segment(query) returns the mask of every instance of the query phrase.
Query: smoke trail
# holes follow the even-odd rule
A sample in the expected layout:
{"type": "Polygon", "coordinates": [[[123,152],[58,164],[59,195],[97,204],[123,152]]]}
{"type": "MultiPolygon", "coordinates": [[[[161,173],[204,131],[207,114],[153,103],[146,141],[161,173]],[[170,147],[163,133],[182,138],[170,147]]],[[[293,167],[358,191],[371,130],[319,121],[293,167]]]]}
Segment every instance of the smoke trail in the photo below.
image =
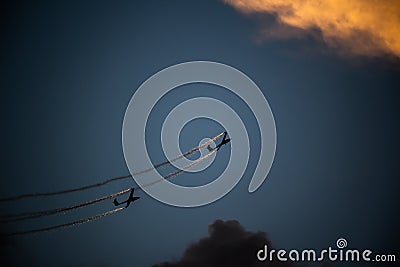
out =
{"type": "Polygon", "coordinates": [[[169,161],[166,161],[162,163],[158,164],[151,168],[135,173],[131,176],[139,175],[150,171],[166,165],[176,161],[190,155],[199,150],[207,146],[213,142],[219,139],[224,133],[220,133],[208,141],[201,145],[192,149],[177,157],[169,161]]]}
{"type": "Polygon", "coordinates": [[[45,211],[31,212],[22,213],[13,215],[4,216],[2,217],[7,219],[5,219],[0,221],[0,223],[6,223],[35,218],[52,215],[54,214],[66,212],[71,210],[80,208],[94,204],[109,199],[116,197],[129,192],[132,190],[130,189],[126,189],[119,192],[109,195],[93,200],[89,201],[79,204],[67,207],[48,210],[45,211]]]}
{"type": "Polygon", "coordinates": [[[1,236],[9,237],[12,236],[22,235],[36,233],[48,231],[52,230],[65,228],[67,227],[74,226],[82,224],[99,219],[103,217],[107,216],[120,211],[126,208],[127,207],[121,207],[110,211],[104,212],[104,213],[93,216],[79,220],[68,223],[53,226],[42,228],[24,231],[19,231],[7,234],[2,234],[1,236]]]}
{"type": "Polygon", "coordinates": [[[73,192],[86,190],[92,188],[98,187],[107,184],[111,182],[129,178],[133,176],[131,175],[125,175],[127,176],[122,176],[109,179],[102,182],[77,188],[71,189],[52,192],[38,193],[33,193],[21,195],[10,197],[4,198],[0,198],[0,202],[13,201],[27,198],[40,197],[56,195],[59,195],[73,192]]]}
{"type": "MultiPolygon", "coordinates": [[[[54,215],[52,214],[62,213],[87,206],[109,199],[122,195],[131,191],[131,189],[126,189],[119,192],[106,196],[93,200],[83,203],[67,207],[35,212],[29,212],[11,215],[2,216],[3,220],[0,220],[1,224],[7,223],[25,220],[37,218],[45,216],[54,215]]],[[[138,190],[142,190],[142,188],[150,186],[160,182],[165,179],[169,179],[174,177],[194,166],[198,164],[202,161],[214,154],[218,150],[212,150],[204,156],[194,161],[178,171],[172,172],[161,179],[152,182],[142,187],[137,187],[133,189],[138,190]]]]}
{"type": "Polygon", "coordinates": [[[174,177],[196,165],[210,156],[215,153],[216,153],[217,150],[212,150],[212,151],[188,165],[181,169],[177,171],[171,173],[161,179],[155,181],[145,185],[142,187],[138,187],[137,189],[139,190],[145,187],[151,186],[164,180],[166,180],[174,177]]]}
{"type": "MultiPolygon", "coordinates": [[[[49,196],[58,195],[75,192],[79,191],[83,191],[89,189],[102,186],[112,182],[129,178],[133,176],[140,175],[146,173],[164,166],[183,158],[190,155],[199,150],[207,146],[221,137],[224,133],[220,133],[220,134],[211,139],[203,144],[188,151],[183,154],[176,157],[168,161],[163,162],[153,166],[153,167],[137,172],[132,174],[108,179],[102,182],[97,183],[81,187],[70,189],[52,192],[38,193],[34,193],[26,194],[10,197],[0,198],[0,202],[13,201],[28,198],[49,196]]],[[[0,217],[10,217],[8,216],[0,216],[0,217]]]]}

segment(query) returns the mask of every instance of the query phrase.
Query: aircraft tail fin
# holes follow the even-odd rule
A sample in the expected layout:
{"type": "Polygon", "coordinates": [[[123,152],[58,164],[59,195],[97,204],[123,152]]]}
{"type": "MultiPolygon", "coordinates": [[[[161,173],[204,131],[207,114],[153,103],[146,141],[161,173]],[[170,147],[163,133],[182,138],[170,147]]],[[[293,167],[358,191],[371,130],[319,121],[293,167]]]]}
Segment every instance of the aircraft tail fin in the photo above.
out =
{"type": "Polygon", "coordinates": [[[209,145],[208,144],[207,148],[209,151],[210,152],[213,150],[215,150],[209,145]]]}
{"type": "Polygon", "coordinates": [[[118,199],[114,199],[114,201],[113,201],[115,206],[118,206],[119,204],[117,200],[118,199]]]}

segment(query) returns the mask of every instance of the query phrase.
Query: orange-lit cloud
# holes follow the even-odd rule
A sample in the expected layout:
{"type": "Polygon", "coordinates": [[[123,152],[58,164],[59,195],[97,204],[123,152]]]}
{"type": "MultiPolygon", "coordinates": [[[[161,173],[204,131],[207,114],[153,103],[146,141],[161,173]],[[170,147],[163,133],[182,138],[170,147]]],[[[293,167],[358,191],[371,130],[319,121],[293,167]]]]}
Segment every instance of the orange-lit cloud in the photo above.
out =
{"type": "Polygon", "coordinates": [[[400,57],[400,0],[223,0],[245,14],[260,13],[265,13],[274,14],[281,25],[268,32],[270,36],[281,37],[288,37],[288,35],[292,35],[296,36],[296,28],[299,32],[320,30],[323,39],[328,45],[342,49],[355,54],[366,55],[392,54],[400,57]]]}

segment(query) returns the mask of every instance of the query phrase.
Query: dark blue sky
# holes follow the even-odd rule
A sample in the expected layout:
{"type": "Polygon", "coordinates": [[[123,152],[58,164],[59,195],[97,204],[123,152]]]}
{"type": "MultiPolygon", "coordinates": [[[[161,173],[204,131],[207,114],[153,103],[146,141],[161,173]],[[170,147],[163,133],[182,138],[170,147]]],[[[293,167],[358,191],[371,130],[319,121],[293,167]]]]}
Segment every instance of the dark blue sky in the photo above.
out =
{"type": "MultiPolygon", "coordinates": [[[[344,56],[312,39],[254,41],[259,29],[258,20],[246,17],[219,1],[144,1],[140,4],[129,1],[115,3],[100,1],[43,1],[39,3],[4,3],[1,24],[1,92],[0,105],[2,124],[1,145],[2,149],[0,191],[0,197],[32,192],[51,191],[93,183],[111,177],[128,174],[122,151],[121,136],[123,116],[130,99],[141,83],[161,69],[178,63],[195,60],[210,60],[230,65],[244,72],[256,82],[268,100],[275,117],[278,140],[275,160],[266,182],[253,194],[248,193],[247,188],[258,159],[260,138],[257,130],[249,132],[252,148],[249,168],[237,187],[220,201],[198,208],[177,208],[160,203],[141,192],[141,199],[125,211],[92,223],[57,231],[13,238],[11,245],[6,245],[7,259],[12,265],[53,266],[148,266],[164,261],[179,258],[186,246],[207,234],[207,225],[218,219],[236,219],[247,229],[267,232],[274,245],[285,249],[310,247],[323,248],[333,245],[339,237],[345,237],[352,247],[369,248],[388,253],[398,251],[399,199],[399,98],[400,80],[398,60],[344,56]]],[[[178,88],[161,100],[149,123],[150,153],[155,163],[163,160],[159,131],[163,119],[173,107],[184,100],[197,96],[209,96],[222,100],[234,107],[250,129],[254,129],[255,121],[248,107],[226,90],[211,85],[195,84],[178,88]]],[[[133,181],[125,181],[87,192],[58,197],[1,204],[0,211],[5,213],[49,208],[76,203],[133,186],[133,181]]],[[[111,201],[76,212],[1,227],[1,231],[13,231],[65,222],[110,209],[111,201]]],[[[222,130],[218,125],[207,120],[196,120],[186,126],[181,137],[183,151],[193,147],[204,137],[211,137],[222,130]]],[[[181,175],[175,182],[210,180],[221,172],[229,157],[229,150],[227,146],[219,152],[215,164],[202,173],[181,175]]]]}

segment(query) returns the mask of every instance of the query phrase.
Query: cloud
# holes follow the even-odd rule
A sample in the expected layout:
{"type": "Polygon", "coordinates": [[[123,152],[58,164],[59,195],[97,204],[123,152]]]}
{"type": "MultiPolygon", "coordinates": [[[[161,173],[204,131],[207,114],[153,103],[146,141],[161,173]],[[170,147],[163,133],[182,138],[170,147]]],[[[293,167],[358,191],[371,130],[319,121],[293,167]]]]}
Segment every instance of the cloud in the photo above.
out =
{"type": "Polygon", "coordinates": [[[343,52],[359,55],[375,56],[385,54],[395,55],[400,58],[400,1],[396,0],[327,0],[325,1],[315,0],[225,0],[223,1],[239,10],[239,11],[248,15],[257,14],[271,14],[277,17],[278,24],[263,30],[262,34],[267,37],[282,38],[298,37],[303,34],[318,31],[325,43],[332,47],[336,48],[343,52]]]}
{"type": "Polygon", "coordinates": [[[227,221],[217,220],[208,227],[209,235],[188,247],[179,261],[173,262],[166,262],[152,266],[155,267],[221,267],[227,266],[232,267],[259,267],[264,266],[279,267],[299,266],[288,262],[261,262],[257,260],[256,252],[266,244],[269,248],[273,248],[265,232],[253,232],[247,231],[242,227],[238,221],[234,220],[227,221]]]}

